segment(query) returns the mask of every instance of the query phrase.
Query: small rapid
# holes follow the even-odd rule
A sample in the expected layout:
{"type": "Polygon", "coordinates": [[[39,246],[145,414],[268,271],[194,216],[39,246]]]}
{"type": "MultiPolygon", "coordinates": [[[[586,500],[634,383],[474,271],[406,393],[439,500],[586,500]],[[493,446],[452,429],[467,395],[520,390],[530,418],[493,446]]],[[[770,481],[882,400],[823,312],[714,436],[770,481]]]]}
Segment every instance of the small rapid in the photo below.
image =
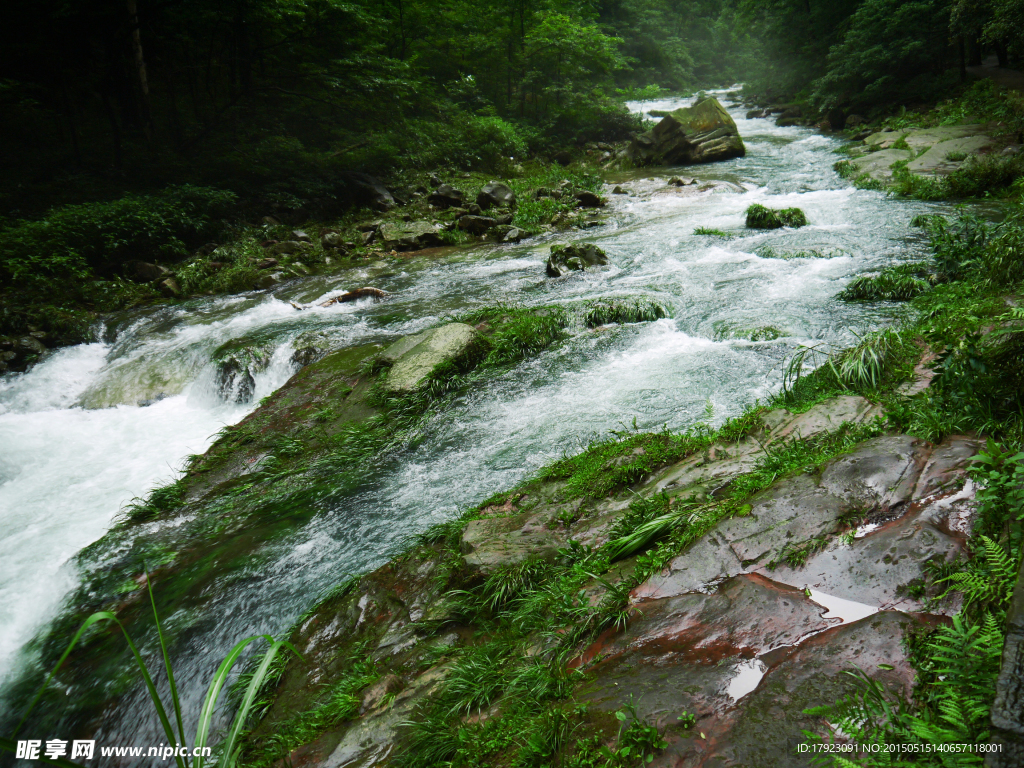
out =
{"type": "MultiPolygon", "coordinates": [[[[329,586],[380,563],[409,536],[531,476],[538,468],[614,429],[680,429],[708,419],[717,424],[779,388],[783,361],[801,344],[843,345],[891,320],[895,307],[842,304],[834,298],[847,282],[866,271],[921,256],[925,245],[908,222],[935,205],[886,199],[881,193],[854,189],[832,170],[839,141],[803,128],[781,128],[766,120],[746,120],[734,108],[733,114],[747,147],[747,157],[708,166],[623,172],[610,179],[631,193],[608,196],[607,221],[596,229],[545,235],[517,245],[479,246],[439,258],[371,264],[357,277],[317,276],[288,283],[271,292],[198,299],[108,323],[101,342],[58,351],[26,374],[7,375],[0,383],[0,616],[0,682],[30,660],[18,650],[47,625],[79,578],[71,558],[111,527],[125,503],[172,478],[190,454],[203,453],[223,426],[236,423],[297,370],[291,356],[299,338],[316,333],[332,348],[394,339],[428,327],[448,315],[505,301],[530,305],[642,295],[668,308],[670,316],[657,322],[583,332],[469,393],[429,423],[419,444],[390,460],[358,487],[324,500],[303,528],[264,547],[251,566],[212,597],[205,610],[209,618],[177,652],[176,674],[189,702],[198,702],[209,669],[238,639],[259,632],[280,633],[329,586]],[[275,349],[248,405],[225,403],[218,391],[212,355],[223,344],[257,334],[275,349]],[[545,278],[543,263],[550,243],[580,239],[595,242],[607,251],[612,266],[559,280],[545,278]],[[803,208],[811,224],[801,230],[745,231],[744,210],[752,203],[803,208]],[[295,311],[290,302],[308,303],[372,281],[393,296],[381,304],[361,302],[295,311]],[[697,194],[679,194],[665,184],[675,173],[728,184],[697,194]],[[778,253],[816,251],[830,258],[771,258],[766,248],[778,253]],[[697,226],[723,230],[732,238],[694,235],[697,226]]],[[[158,732],[127,705],[103,725],[108,742],[144,743],[158,732]]],[[[638,111],[682,107],[682,99],[632,105],[638,111]]]]}

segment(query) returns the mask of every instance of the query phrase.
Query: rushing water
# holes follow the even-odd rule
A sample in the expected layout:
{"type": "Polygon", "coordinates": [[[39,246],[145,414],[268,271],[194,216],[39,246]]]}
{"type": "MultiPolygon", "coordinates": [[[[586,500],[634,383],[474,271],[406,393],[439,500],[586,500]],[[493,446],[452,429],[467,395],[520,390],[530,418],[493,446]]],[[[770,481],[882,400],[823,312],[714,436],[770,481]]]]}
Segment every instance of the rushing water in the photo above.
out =
{"type": "MultiPolygon", "coordinates": [[[[203,452],[219,428],[242,418],[253,406],[226,405],[217,394],[209,355],[226,341],[259,332],[279,348],[270,367],[258,376],[255,402],[284,383],[293,371],[289,358],[294,338],[311,331],[328,335],[335,346],[391,340],[434,324],[445,314],[497,302],[540,303],[644,295],[671,309],[669,320],[582,333],[470,394],[427,427],[426,439],[379,471],[370,483],[323,506],[301,531],[265,547],[250,571],[212,598],[203,628],[177,656],[177,674],[190,702],[196,703],[210,666],[238,639],[257,631],[278,633],[342,576],[375,566],[403,539],[526,477],[564,452],[576,450],[592,437],[635,421],[639,428],[684,427],[708,417],[718,423],[779,387],[782,361],[799,344],[841,345],[888,320],[891,309],[842,304],[833,297],[849,280],[863,272],[920,255],[922,244],[908,224],[925,204],[887,200],[878,192],[855,190],[832,171],[838,141],[802,128],[781,128],[732,110],[748,150],[746,158],[707,166],[619,174],[615,179],[634,194],[610,196],[607,224],[592,230],[534,239],[517,246],[485,246],[431,261],[410,262],[390,273],[367,271],[394,298],[377,305],[363,302],[297,312],[289,305],[355,287],[328,276],[295,281],[271,293],[197,300],[148,314],[117,330],[116,340],[61,350],[28,373],[0,379],[0,628],[0,681],[24,663],[17,650],[51,619],[78,576],[67,562],[77,551],[101,536],[127,500],[170,478],[188,454],[203,452]],[[549,242],[580,238],[597,242],[610,255],[611,267],[556,281],[543,276],[549,242]],[[753,202],[804,209],[811,225],[802,229],[755,233],[743,229],[743,211],[753,202]],[[687,196],[664,187],[674,172],[734,186],[687,196]],[[840,253],[832,258],[764,259],[753,252],[765,244],[779,251],[810,250],[840,253]],[[785,335],[776,341],[749,341],[751,330],[772,325],[785,335]],[[692,235],[698,225],[734,232],[733,240],[692,235]]],[[[126,706],[105,725],[105,742],[158,743],[152,723],[126,706]]],[[[678,100],[644,103],[644,109],[679,107],[678,100]]]]}

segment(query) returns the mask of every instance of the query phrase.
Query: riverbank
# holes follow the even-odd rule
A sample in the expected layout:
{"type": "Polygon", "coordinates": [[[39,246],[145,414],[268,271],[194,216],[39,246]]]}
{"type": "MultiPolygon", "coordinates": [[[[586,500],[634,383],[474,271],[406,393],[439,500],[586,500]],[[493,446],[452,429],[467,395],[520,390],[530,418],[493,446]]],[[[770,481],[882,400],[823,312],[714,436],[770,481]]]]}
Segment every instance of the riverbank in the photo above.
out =
{"type": "MultiPolygon", "coordinates": [[[[248,299],[196,299],[119,330],[122,367],[89,384],[89,397],[139,410],[182,402],[181,387],[153,405],[134,406],[141,385],[151,392],[172,368],[182,387],[214,361],[210,354],[255,326],[263,336],[247,342],[284,369],[308,330],[327,332],[324,356],[279,389],[264,381],[276,364],[253,372],[255,413],[189,464],[188,476],[135,506],[126,522],[78,559],[89,574],[53,633],[28,649],[50,659],[82,615],[103,605],[143,619],[143,568],[153,571],[159,610],[169,624],[179,684],[196,703],[208,675],[204,659],[254,631],[278,632],[317,603],[316,592],[349,583],[315,611],[350,611],[378,578],[411,562],[439,572],[422,599],[448,612],[452,588],[469,591],[465,611],[440,615],[435,625],[396,623],[394,639],[367,635],[380,649],[381,669],[350,666],[346,648],[323,643],[341,708],[322,710],[321,688],[275,712],[267,727],[293,735],[268,745],[257,733],[247,752],[251,759],[357,733],[350,720],[374,681],[384,681],[382,703],[438,680],[419,676],[423,651],[456,630],[449,649],[423,663],[438,673],[448,661],[502,659],[484,711],[511,685],[506,675],[535,674],[555,705],[489,720],[459,712],[443,728],[496,728],[505,719],[522,733],[578,704],[574,677],[548,685],[531,649],[549,650],[528,620],[518,628],[505,613],[527,597],[552,599],[540,613],[566,619],[566,659],[590,646],[592,631],[643,620],[625,597],[718,526],[743,525],[772,517],[752,510],[796,481],[836,497],[793,551],[774,538],[753,564],[735,552],[744,536],[721,539],[742,570],[720,574],[743,596],[777,578],[767,565],[796,571],[824,546],[826,553],[894,502],[820,485],[866,439],[903,440],[912,466],[934,459],[934,445],[960,430],[993,430],[957,411],[958,389],[929,388],[908,400],[898,387],[918,380],[923,324],[900,336],[882,335],[775,394],[782,363],[802,346],[820,344],[836,351],[856,342],[856,334],[904,314],[898,305],[853,303],[832,298],[856,278],[905,262],[922,272],[916,306],[944,336],[933,348],[953,347],[1007,312],[998,292],[972,283],[985,254],[961,251],[961,274],[948,250],[935,264],[920,264],[925,235],[907,226],[916,215],[936,226],[939,207],[851,189],[828,171],[835,142],[822,136],[752,120],[740,122],[749,153],[743,161],[691,169],[699,183],[680,186],[648,171],[622,172],[612,180],[626,195],[605,188],[607,216],[583,238],[606,249],[611,264],[566,278],[543,277],[549,246],[566,237],[557,231],[522,244],[494,244],[377,275],[390,299],[318,306],[338,292],[330,277],[310,275],[248,299]],[[483,349],[444,374],[460,378],[421,422],[403,398],[365,399],[387,366],[359,364],[391,345],[454,320],[477,330],[494,349],[521,350],[485,375],[483,349]],[[573,549],[568,538],[599,550],[603,536],[635,537],[640,526],[668,513],[675,533],[650,539],[620,558],[573,549]],[[421,549],[352,587],[345,576],[373,570],[407,538],[469,506],[475,513],[426,538],[421,549]],[[753,203],[804,210],[809,226],[766,231],[747,229],[744,214],[753,203]],[[637,433],[601,440],[577,458],[556,461],[590,430],[602,432],[631,413],[637,433]],[[669,318],[591,314],[590,308],[633,297],[661,307],[669,318]],[[493,576],[525,564],[539,569],[493,604],[493,576]],[[379,414],[390,407],[386,435],[341,427],[379,414]],[[655,481],[670,467],[682,478],[663,497],[655,481]],[[792,440],[793,419],[810,407],[800,432],[811,440],[792,440]],[[524,325],[549,329],[524,347],[524,325]],[[846,520],[847,507],[872,506],[861,520],[846,520]],[[283,729],[287,714],[300,705],[306,714],[283,729]],[[490,309],[497,295],[521,309],[490,309]],[[511,643],[486,646],[495,631],[511,643]],[[394,437],[397,453],[376,453],[394,437]],[[779,446],[766,452],[743,437],[779,446]],[[890,422],[871,421],[884,405],[890,422]]],[[[103,722],[102,733],[116,740],[160,737],[153,725],[128,715],[144,703],[112,635],[97,633],[88,642],[89,660],[64,673],[80,704],[49,698],[42,722],[70,723],[78,733],[96,733],[99,709],[123,713],[103,722]],[[125,682],[85,698],[97,664],[105,679],[125,682]]],[[[737,646],[709,683],[708,713],[729,711],[732,673],[773,667],[796,642],[774,646],[737,646]]],[[[813,597],[767,584],[768,593],[797,605],[816,629],[829,625],[813,597]]],[[[878,586],[881,607],[916,609],[927,590],[902,604],[885,596],[903,584],[901,572],[878,586]]],[[[973,385],[968,391],[1005,407],[1006,390],[973,385]]],[[[628,736],[651,749],[662,739],[638,723],[628,736]]],[[[950,480],[963,476],[962,443],[951,444],[950,480]]],[[[509,758],[523,746],[508,733],[492,742],[509,758]]],[[[680,659],[705,646],[680,639],[680,659]]],[[[878,632],[887,654],[900,633],[878,632]]],[[[466,760],[494,760],[496,752],[472,752],[466,760]]],[[[897,506],[922,498],[915,484],[897,506]]],[[[928,525],[948,528],[948,509],[928,525]]],[[[907,568],[917,574],[925,557],[911,557],[907,568]]],[[[30,671],[18,687],[26,694],[35,682],[30,671]]],[[[907,688],[910,659],[896,675],[907,688]]],[[[379,600],[390,606],[403,595],[386,592],[379,600]]],[[[573,742],[565,759],[589,749],[573,742]]],[[[964,549],[954,536],[945,556],[964,549]]],[[[621,701],[601,716],[610,723],[621,701]]]]}

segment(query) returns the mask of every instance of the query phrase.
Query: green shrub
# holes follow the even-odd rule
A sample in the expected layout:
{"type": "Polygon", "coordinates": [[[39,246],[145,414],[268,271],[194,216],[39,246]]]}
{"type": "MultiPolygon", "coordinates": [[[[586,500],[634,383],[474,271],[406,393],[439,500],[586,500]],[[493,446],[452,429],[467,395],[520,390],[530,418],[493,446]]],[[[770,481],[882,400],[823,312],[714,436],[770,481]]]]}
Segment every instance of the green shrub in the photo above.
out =
{"type": "Polygon", "coordinates": [[[764,229],[775,229],[785,227],[799,228],[808,224],[805,214],[799,208],[773,209],[757,204],[752,204],[746,211],[746,224],[747,228],[764,229]]]}
{"type": "Polygon", "coordinates": [[[45,218],[35,221],[20,221],[0,231],[0,269],[13,283],[30,283],[53,277],[83,279],[93,274],[110,275],[118,271],[126,261],[156,259],[176,261],[187,255],[190,247],[211,236],[217,229],[217,219],[228,212],[236,199],[233,193],[223,190],[183,185],[150,195],[129,195],[113,201],[66,206],[52,210],[45,218]]]}

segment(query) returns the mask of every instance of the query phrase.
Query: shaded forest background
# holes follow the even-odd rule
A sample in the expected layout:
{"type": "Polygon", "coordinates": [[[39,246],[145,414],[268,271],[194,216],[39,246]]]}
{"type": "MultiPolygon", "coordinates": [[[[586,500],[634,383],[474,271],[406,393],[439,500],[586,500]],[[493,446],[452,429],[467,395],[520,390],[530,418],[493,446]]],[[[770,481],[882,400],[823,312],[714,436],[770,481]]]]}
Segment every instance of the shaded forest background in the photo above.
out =
{"type": "Polygon", "coordinates": [[[129,190],[186,182],[281,197],[331,194],[340,172],[354,170],[386,175],[398,169],[497,166],[505,159],[593,140],[621,140],[638,127],[620,103],[636,89],[653,86],[675,92],[742,82],[785,99],[801,94],[821,109],[837,105],[862,111],[935,98],[959,79],[959,66],[994,51],[1007,63],[1023,53],[1024,1],[972,2],[940,0],[457,0],[45,0],[11,8],[0,31],[0,215],[30,216],[51,205],[108,197],[129,190]]]}
{"type": "Polygon", "coordinates": [[[839,110],[871,118],[953,97],[967,87],[965,68],[991,55],[1013,67],[1024,57],[1024,0],[511,0],[42,0],[9,8],[0,27],[0,355],[32,359],[50,346],[90,339],[96,315],[162,299],[159,291],[132,271],[140,259],[206,274],[193,288],[204,291],[249,290],[255,267],[243,248],[209,259],[209,245],[268,236],[253,229],[267,212],[299,223],[313,218],[333,226],[372,175],[390,186],[424,182],[426,172],[474,171],[508,177],[539,172],[546,162],[565,159],[587,142],[620,142],[645,126],[624,101],[741,83],[757,104],[799,102],[806,118],[839,110]]]}

